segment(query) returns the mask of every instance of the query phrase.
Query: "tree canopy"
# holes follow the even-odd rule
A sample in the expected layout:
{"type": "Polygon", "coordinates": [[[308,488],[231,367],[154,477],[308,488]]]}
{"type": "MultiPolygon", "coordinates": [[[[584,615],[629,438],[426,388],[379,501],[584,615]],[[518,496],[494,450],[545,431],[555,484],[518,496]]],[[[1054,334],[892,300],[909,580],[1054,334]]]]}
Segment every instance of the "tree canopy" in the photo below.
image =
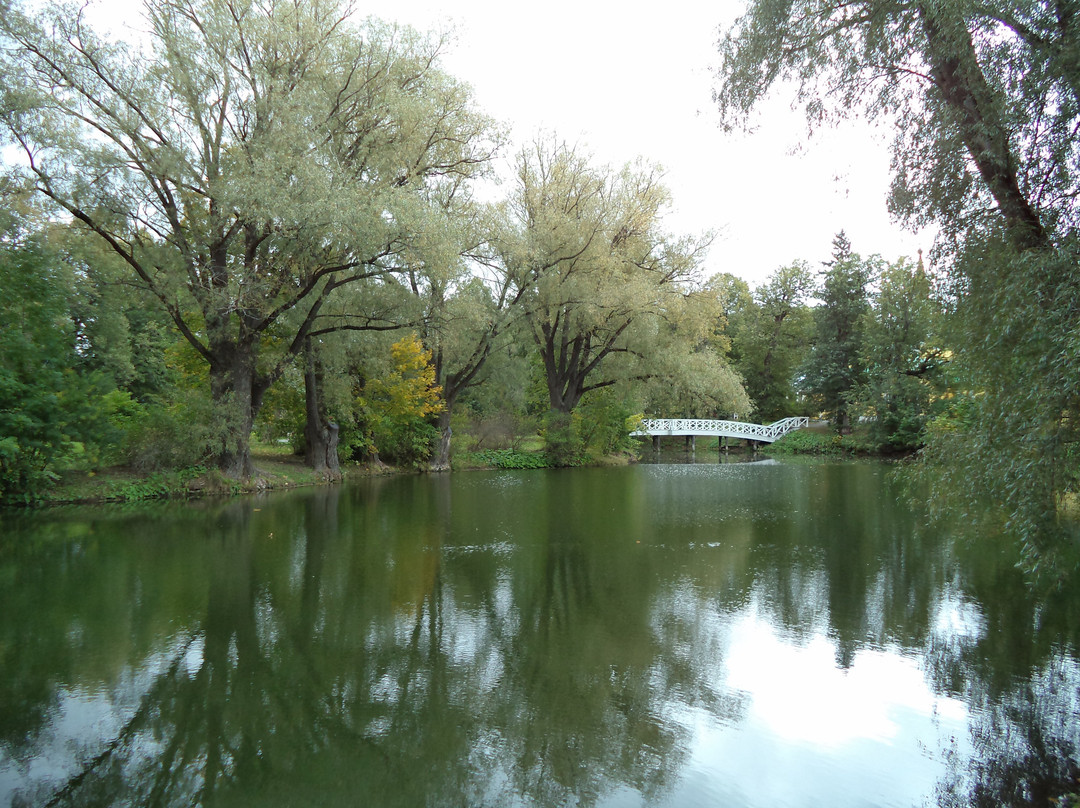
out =
{"type": "Polygon", "coordinates": [[[935,222],[955,239],[984,226],[1005,228],[1016,247],[1040,246],[1076,230],[1080,214],[1076,192],[1080,153],[1076,130],[1080,106],[1080,19],[1074,3],[1060,0],[993,0],[984,4],[957,0],[904,2],[808,0],[757,0],[721,41],[721,82],[715,96],[728,127],[746,121],[754,105],[780,82],[791,82],[812,124],[858,113],[880,118],[896,126],[892,210],[912,224],[935,222]]]}
{"type": "Polygon", "coordinates": [[[672,237],[662,229],[662,215],[670,199],[656,167],[629,164],[617,172],[597,168],[577,150],[565,144],[540,139],[518,153],[515,187],[508,207],[510,233],[501,250],[504,266],[542,361],[551,410],[568,414],[586,393],[630,379],[642,380],[659,377],[688,391],[701,404],[726,411],[748,412],[749,403],[736,375],[706,340],[720,310],[717,296],[700,289],[700,264],[709,238],[672,237]]]}
{"type": "Polygon", "coordinates": [[[403,267],[405,250],[423,228],[433,185],[458,186],[482,171],[498,144],[491,121],[474,110],[468,89],[438,67],[444,40],[370,20],[358,24],[337,2],[288,4],[248,0],[148,0],[149,39],[141,49],[98,36],[78,7],[51,5],[38,14],[11,7],[0,25],[6,43],[0,69],[4,79],[0,114],[8,132],[25,152],[25,180],[114,249],[166,310],[176,327],[208,365],[212,395],[222,415],[218,458],[223,471],[238,477],[252,473],[247,435],[268,387],[302,349],[324,305],[344,285],[403,267]]]}
{"type": "Polygon", "coordinates": [[[812,311],[807,304],[814,285],[813,276],[806,262],[796,261],[773,272],[752,294],[729,282],[727,292],[731,296],[733,306],[728,323],[736,366],[743,376],[747,393],[754,403],[755,418],[767,423],[789,416],[806,414],[804,401],[800,404],[794,383],[797,371],[812,343],[813,329],[812,311]]]}

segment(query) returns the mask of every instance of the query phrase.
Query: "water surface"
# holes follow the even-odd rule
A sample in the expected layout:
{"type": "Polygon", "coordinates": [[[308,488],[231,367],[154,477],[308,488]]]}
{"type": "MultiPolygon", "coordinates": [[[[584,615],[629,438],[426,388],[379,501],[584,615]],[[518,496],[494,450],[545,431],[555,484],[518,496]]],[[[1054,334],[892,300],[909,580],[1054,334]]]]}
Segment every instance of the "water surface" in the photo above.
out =
{"type": "Polygon", "coordinates": [[[973,543],[919,528],[881,465],[770,463],[457,474],[364,480],[345,486],[236,500],[68,510],[2,518],[0,537],[0,805],[745,806],[886,806],[998,804],[1045,797],[1075,770],[1080,676],[1076,596],[1037,599],[1016,571],[1008,545],[988,536],[973,543]]]}

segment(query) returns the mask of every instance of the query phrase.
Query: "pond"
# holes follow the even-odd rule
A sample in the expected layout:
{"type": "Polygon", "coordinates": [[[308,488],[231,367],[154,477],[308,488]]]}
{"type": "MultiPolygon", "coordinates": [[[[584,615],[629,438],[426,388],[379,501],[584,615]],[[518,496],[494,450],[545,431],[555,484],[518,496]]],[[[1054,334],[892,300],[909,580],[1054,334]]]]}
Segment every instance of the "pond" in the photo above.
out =
{"type": "Polygon", "coordinates": [[[741,806],[916,806],[1042,802],[1073,775],[1080,723],[1080,610],[1075,591],[1037,599],[1018,572],[1009,545],[991,536],[970,540],[920,527],[884,465],[770,462],[404,476],[241,499],[4,514],[0,523],[0,805],[741,806]]]}

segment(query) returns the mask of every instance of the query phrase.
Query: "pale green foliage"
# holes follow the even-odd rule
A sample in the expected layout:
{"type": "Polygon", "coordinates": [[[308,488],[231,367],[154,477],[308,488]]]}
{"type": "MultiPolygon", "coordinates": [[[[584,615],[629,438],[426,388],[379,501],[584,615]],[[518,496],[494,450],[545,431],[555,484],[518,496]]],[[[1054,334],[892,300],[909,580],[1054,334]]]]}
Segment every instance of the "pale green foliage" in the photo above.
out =
{"type": "Polygon", "coordinates": [[[705,286],[721,303],[721,312],[714,325],[711,341],[720,351],[728,355],[733,363],[737,365],[740,357],[740,348],[735,338],[735,334],[746,325],[745,321],[754,307],[754,301],[748,282],[729,273],[720,273],[708,279],[705,286]]]}
{"type": "Polygon", "coordinates": [[[826,119],[858,114],[881,116],[895,128],[893,210],[915,224],[934,221],[959,238],[972,227],[1004,222],[1020,231],[1071,230],[1080,219],[1074,192],[1080,164],[1080,144],[1074,132],[1080,108],[1080,17],[1072,4],[1046,0],[993,0],[987,3],[947,2],[901,4],[870,0],[839,4],[823,0],[755,0],[720,44],[722,64],[716,97],[728,127],[746,121],[752,108],[778,81],[792,81],[812,126],[826,119]]]}
{"type": "Polygon", "coordinates": [[[415,297],[414,302],[424,344],[431,349],[438,379],[450,407],[462,391],[477,381],[496,338],[502,334],[509,321],[505,284],[488,284],[481,271],[485,263],[490,263],[486,241],[494,226],[492,208],[474,203],[467,195],[455,195],[441,200],[441,226],[429,249],[410,253],[412,262],[408,272],[409,289],[415,297]]]}
{"type": "Polygon", "coordinates": [[[550,409],[569,414],[587,392],[629,381],[663,380],[682,408],[705,407],[745,411],[749,405],[737,377],[709,343],[722,303],[720,297],[697,287],[699,264],[709,240],[671,237],[661,229],[662,215],[670,199],[657,169],[642,164],[628,165],[616,172],[595,167],[583,154],[567,145],[540,139],[518,154],[516,182],[508,208],[508,230],[500,246],[504,268],[542,362],[550,409]]]}
{"type": "Polygon", "coordinates": [[[215,401],[232,401],[238,414],[220,451],[222,467],[234,475],[251,472],[246,436],[266,390],[300,351],[324,307],[344,285],[407,266],[409,248],[423,248],[439,209],[432,197],[454,191],[482,170],[496,148],[490,121],[472,108],[469,89],[438,69],[444,39],[370,21],[358,25],[338,3],[266,4],[250,0],[149,1],[146,6],[151,31],[144,50],[102,40],[74,7],[49,7],[31,18],[12,8],[0,27],[9,44],[2,55],[3,121],[30,161],[25,171],[40,191],[106,241],[165,308],[179,330],[208,363],[215,401]]]}
{"type": "Polygon", "coordinates": [[[493,262],[488,238],[496,228],[494,207],[479,204],[459,188],[449,188],[437,196],[438,218],[432,216],[418,245],[406,254],[410,263],[407,273],[408,287],[414,297],[415,317],[423,343],[431,349],[437,382],[443,390],[445,407],[439,418],[440,443],[432,458],[431,469],[440,471],[449,469],[453,410],[462,392],[486,380],[488,359],[497,342],[504,337],[516,314],[509,298],[507,278],[492,279],[483,270],[493,262]]]}

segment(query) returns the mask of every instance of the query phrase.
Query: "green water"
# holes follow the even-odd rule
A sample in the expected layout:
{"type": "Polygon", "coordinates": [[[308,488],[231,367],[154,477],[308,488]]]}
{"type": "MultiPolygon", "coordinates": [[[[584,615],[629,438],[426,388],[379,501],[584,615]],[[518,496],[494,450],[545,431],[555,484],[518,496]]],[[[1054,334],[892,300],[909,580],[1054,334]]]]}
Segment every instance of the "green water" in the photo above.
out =
{"type": "Polygon", "coordinates": [[[472,473],[380,479],[241,500],[71,510],[0,517],[0,805],[519,806],[885,806],[999,804],[1045,797],[1073,772],[1080,724],[1080,606],[1071,590],[1046,600],[1026,588],[1007,545],[918,529],[909,508],[897,500],[886,465],[700,464],[588,470],[472,473]]]}

